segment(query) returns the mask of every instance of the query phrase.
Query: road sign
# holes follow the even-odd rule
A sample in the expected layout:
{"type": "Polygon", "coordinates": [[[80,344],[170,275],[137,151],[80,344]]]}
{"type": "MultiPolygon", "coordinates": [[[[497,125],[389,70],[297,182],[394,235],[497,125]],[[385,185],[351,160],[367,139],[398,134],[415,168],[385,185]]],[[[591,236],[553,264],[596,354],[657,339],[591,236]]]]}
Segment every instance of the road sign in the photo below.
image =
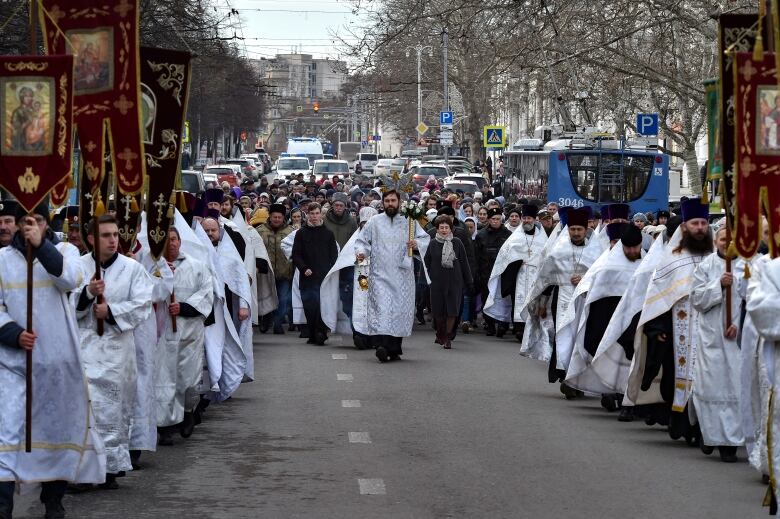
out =
{"type": "Polygon", "coordinates": [[[361,141],[361,145],[364,147],[367,147],[368,145],[368,141],[364,140],[365,141],[361,141]]]}
{"type": "Polygon", "coordinates": [[[418,125],[416,127],[417,132],[421,135],[425,134],[429,128],[424,122],[420,121],[418,125]]]}
{"type": "Polygon", "coordinates": [[[440,131],[439,136],[442,139],[453,139],[453,132],[451,131],[440,131]]]}
{"type": "Polygon", "coordinates": [[[361,132],[358,130],[357,130],[353,132],[354,137],[359,139],[361,136],[361,132]]]}
{"type": "Polygon", "coordinates": [[[506,148],[506,136],[505,127],[501,126],[490,125],[490,126],[483,126],[483,144],[485,148],[506,148]]]}
{"type": "Polygon", "coordinates": [[[376,142],[381,141],[381,136],[379,135],[374,135],[372,140],[376,142]]]}
{"type": "Polygon", "coordinates": [[[656,136],[659,132],[659,117],[658,113],[652,113],[648,114],[637,114],[637,121],[636,125],[637,133],[642,136],[656,136]]]}
{"type": "Polygon", "coordinates": [[[296,111],[298,112],[302,112],[303,110],[303,106],[301,105],[297,105],[296,107],[296,111]]]}
{"type": "Polygon", "coordinates": [[[453,112],[449,111],[444,111],[440,112],[440,124],[443,125],[447,124],[452,126],[453,122],[453,112]]]}
{"type": "Polygon", "coordinates": [[[454,143],[453,139],[446,139],[442,137],[439,140],[441,145],[450,146],[454,144],[454,143]]]}
{"type": "Polygon", "coordinates": [[[453,125],[451,124],[441,124],[440,127],[440,131],[452,131],[453,129],[453,125]]]}

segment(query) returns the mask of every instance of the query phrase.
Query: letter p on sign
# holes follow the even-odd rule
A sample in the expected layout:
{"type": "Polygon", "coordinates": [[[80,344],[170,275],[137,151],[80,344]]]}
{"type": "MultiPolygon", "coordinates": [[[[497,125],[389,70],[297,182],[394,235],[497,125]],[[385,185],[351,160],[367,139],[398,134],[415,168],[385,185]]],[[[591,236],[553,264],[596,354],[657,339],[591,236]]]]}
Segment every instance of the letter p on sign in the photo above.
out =
{"type": "Polygon", "coordinates": [[[637,134],[643,136],[657,136],[659,132],[659,117],[657,113],[651,114],[638,114],[636,127],[637,129],[637,134]]]}

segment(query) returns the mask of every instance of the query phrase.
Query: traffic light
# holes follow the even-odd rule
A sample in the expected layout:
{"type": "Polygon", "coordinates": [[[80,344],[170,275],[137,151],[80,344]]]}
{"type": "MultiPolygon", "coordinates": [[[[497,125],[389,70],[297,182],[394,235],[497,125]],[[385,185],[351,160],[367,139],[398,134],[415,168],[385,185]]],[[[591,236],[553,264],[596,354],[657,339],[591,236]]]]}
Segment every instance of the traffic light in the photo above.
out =
{"type": "Polygon", "coordinates": [[[317,114],[319,110],[319,104],[316,100],[313,104],[313,110],[315,114],[317,114]]]}

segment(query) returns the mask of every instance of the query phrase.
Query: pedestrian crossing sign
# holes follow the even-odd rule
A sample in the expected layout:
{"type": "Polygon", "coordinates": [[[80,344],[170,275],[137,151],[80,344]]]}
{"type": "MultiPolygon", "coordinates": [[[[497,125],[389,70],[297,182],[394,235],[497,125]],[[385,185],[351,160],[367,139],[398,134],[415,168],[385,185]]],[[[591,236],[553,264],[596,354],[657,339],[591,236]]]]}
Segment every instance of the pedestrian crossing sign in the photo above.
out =
{"type": "Polygon", "coordinates": [[[483,126],[483,144],[485,148],[506,148],[506,143],[505,141],[506,137],[505,127],[501,126],[491,126],[483,126]]]}

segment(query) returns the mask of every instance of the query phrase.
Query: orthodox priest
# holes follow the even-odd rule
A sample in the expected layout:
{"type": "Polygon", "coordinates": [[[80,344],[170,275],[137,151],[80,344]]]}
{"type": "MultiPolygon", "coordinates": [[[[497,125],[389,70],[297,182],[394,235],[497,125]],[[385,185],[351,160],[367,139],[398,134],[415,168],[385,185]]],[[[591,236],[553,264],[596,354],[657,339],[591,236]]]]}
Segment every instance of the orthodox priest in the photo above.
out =
{"type": "Polygon", "coordinates": [[[201,379],[205,348],[205,320],[212,314],[214,301],[213,279],[207,264],[180,251],[182,242],[178,229],[173,226],[169,229],[165,259],[173,274],[173,293],[165,304],[167,317],[162,328],[162,332],[156,351],[157,356],[156,391],[156,416],[162,445],[172,444],[171,435],[175,427],[179,425],[182,436],[190,436],[194,423],[193,412],[199,401],[198,386],[201,379]],[[172,329],[175,318],[176,330],[172,329]]]}
{"type": "Polygon", "coordinates": [[[398,360],[402,354],[402,339],[411,335],[415,310],[415,281],[412,257],[407,252],[410,247],[424,256],[430,237],[416,221],[413,225],[413,236],[410,240],[408,219],[399,215],[401,193],[393,188],[383,192],[382,200],[384,212],[370,219],[356,241],[355,250],[358,263],[369,259],[371,267],[368,277],[368,334],[373,342],[378,360],[383,363],[389,360],[398,360]]]}
{"type": "Polygon", "coordinates": [[[607,387],[587,369],[626,289],[643,256],[641,231],[631,224],[609,224],[621,226],[622,232],[616,245],[608,251],[602,254],[585,275],[575,291],[573,302],[568,309],[575,312],[574,319],[567,328],[566,340],[573,341],[572,353],[567,372],[566,381],[567,385],[580,391],[602,395],[602,406],[611,411],[616,410],[622,397],[607,387]]]}
{"type": "Polygon", "coordinates": [[[81,338],[82,358],[89,385],[97,429],[105,445],[107,460],[105,489],[117,489],[116,477],[119,472],[132,470],[129,452],[130,419],[133,413],[137,374],[134,329],[151,315],[153,284],[143,265],[118,253],[119,232],[116,217],[104,215],[90,222],[88,232],[90,245],[94,248],[93,229],[96,224],[99,243],[100,280],[95,277],[95,253],[80,257],[80,264],[85,276],[85,284],[73,293],[81,338]],[[97,333],[97,320],[102,320],[104,328],[102,336],[97,333]]]}
{"type": "Polygon", "coordinates": [[[504,243],[499,252],[488,282],[488,296],[482,312],[500,322],[513,322],[515,326],[514,334],[521,343],[528,314],[522,312],[525,300],[535,279],[543,257],[542,253],[548,238],[546,233],[535,225],[539,207],[534,205],[522,205],[521,228],[504,243]]]}
{"type": "MultiPolygon", "coordinates": [[[[566,216],[566,227],[548,253],[542,265],[524,306],[526,311],[535,312],[541,320],[551,314],[555,333],[552,338],[548,368],[548,378],[551,383],[561,381],[561,390],[567,398],[575,397],[577,393],[563,384],[571,351],[558,352],[556,336],[565,323],[560,319],[565,315],[575,290],[590,266],[597,260],[602,250],[597,240],[587,240],[588,222],[592,211],[582,208],[569,210],[566,216]]],[[[521,353],[526,349],[527,343],[524,338],[524,345],[521,353]]]]}
{"type": "Polygon", "coordinates": [[[668,245],[648,287],[634,342],[634,354],[626,395],[631,402],[637,405],[663,402],[669,417],[669,433],[674,440],[684,436],[691,445],[697,442],[699,433],[689,422],[687,407],[693,384],[694,366],[698,345],[699,313],[694,310],[690,296],[693,290],[695,269],[713,250],[713,241],[708,222],[709,207],[697,198],[684,201],[681,208],[683,222],[668,245]]]}
{"type": "MultiPolygon", "coordinates": [[[[726,256],[729,243],[726,226],[724,224],[715,234],[716,254],[707,255],[694,272],[694,282],[691,297],[693,308],[699,313],[698,344],[694,369],[694,384],[692,397],[701,432],[701,449],[708,454],[717,446],[722,462],[737,462],[737,448],[745,443],[740,412],[740,394],[741,354],[738,339],[745,280],[726,270],[726,256]],[[726,292],[731,291],[731,322],[726,319],[726,292]]],[[[734,259],[735,270],[742,270],[737,264],[742,261],[734,259]]]]}
{"type": "Polygon", "coordinates": [[[11,519],[16,484],[42,483],[40,498],[46,509],[46,517],[65,517],[62,499],[68,483],[101,483],[105,477],[105,455],[93,427],[87,385],[80,358],[78,330],[67,297],[68,292],[79,288],[83,278],[77,249],[70,244],[60,242],[48,227],[48,207],[42,204],[31,217],[21,211],[17,219],[19,230],[14,234],[10,245],[0,250],[0,337],[0,518],[11,519]],[[26,351],[32,351],[32,369],[34,397],[32,401],[32,453],[25,453],[26,351]],[[33,268],[33,332],[27,332],[27,272],[26,247],[32,244],[35,261],[33,268]]]}

